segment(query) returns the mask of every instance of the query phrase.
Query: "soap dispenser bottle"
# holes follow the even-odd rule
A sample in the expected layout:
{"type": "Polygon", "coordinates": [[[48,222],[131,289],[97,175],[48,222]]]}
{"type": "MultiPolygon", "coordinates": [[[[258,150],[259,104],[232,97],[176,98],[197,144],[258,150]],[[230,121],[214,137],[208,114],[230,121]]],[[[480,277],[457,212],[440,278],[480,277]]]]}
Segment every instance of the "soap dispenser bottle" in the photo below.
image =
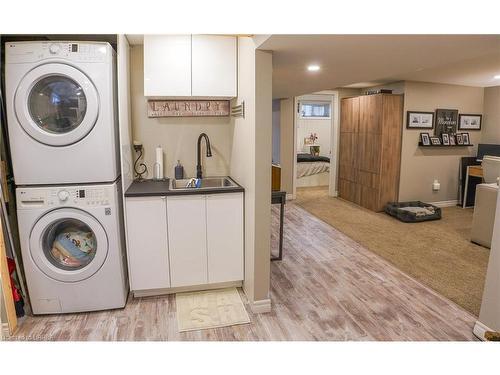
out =
{"type": "Polygon", "coordinates": [[[184,169],[182,165],[180,164],[180,160],[178,160],[178,162],[176,166],[175,167],[175,179],[178,180],[179,180],[184,178],[184,169]]]}

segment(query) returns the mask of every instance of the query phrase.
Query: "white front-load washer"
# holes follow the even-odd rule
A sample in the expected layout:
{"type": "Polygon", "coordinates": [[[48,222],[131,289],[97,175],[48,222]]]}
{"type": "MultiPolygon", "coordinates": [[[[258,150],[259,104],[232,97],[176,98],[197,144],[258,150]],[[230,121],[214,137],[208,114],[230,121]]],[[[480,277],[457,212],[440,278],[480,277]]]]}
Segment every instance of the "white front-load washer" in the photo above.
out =
{"type": "Polygon", "coordinates": [[[119,149],[117,116],[116,111],[115,54],[109,43],[93,42],[7,42],[5,46],[5,72],[7,119],[14,178],[17,185],[113,182],[119,175],[119,149]]]}
{"type": "Polygon", "coordinates": [[[111,184],[89,185],[74,185],[16,188],[16,194],[19,232],[24,269],[33,313],[40,314],[67,313],[121,308],[125,306],[128,294],[128,283],[122,217],[120,180],[111,184]]]}

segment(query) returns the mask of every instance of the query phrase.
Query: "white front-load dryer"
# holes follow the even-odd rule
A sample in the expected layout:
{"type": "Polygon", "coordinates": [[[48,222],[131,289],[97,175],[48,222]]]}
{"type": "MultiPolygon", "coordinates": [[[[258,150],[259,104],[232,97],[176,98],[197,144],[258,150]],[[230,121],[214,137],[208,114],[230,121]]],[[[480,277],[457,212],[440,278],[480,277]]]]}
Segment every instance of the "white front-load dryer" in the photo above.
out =
{"type": "Polygon", "coordinates": [[[17,185],[111,182],[116,180],[120,173],[119,165],[118,128],[116,111],[115,56],[113,49],[108,43],[92,42],[11,42],[5,44],[5,69],[7,120],[14,178],[17,185]]]}
{"type": "Polygon", "coordinates": [[[121,181],[110,184],[17,188],[16,193],[18,220],[23,263],[33,314],[69,313],[120,308],[125,306],[128,294],[128,283],[121,208],[120,191],[121,181]]]}

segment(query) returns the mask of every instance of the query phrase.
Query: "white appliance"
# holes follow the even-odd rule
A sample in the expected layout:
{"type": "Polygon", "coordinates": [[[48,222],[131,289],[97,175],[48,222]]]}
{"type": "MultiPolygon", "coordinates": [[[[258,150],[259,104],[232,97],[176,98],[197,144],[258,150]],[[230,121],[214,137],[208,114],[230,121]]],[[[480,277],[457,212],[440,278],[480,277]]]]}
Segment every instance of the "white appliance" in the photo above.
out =
{"type": "Polygon", "coordinates": [[[66,313],[120,308],[125,306],[128,293],[128,284],[124,246],[123,220],[121,203],[121,180],[112,184],[16,188],[17,209],[22,256],[33,313],[40,314],[66,313]]]}
{"type": "Polygon", "coordinates": [[[108,182],[115,181],[119,175],[119,147],[116,107],[115,60],[114,51],[108,43],[92,42],[17,42],[5,44],[6,97],[9,137],[15,183],[21,185],[108,182]]]}

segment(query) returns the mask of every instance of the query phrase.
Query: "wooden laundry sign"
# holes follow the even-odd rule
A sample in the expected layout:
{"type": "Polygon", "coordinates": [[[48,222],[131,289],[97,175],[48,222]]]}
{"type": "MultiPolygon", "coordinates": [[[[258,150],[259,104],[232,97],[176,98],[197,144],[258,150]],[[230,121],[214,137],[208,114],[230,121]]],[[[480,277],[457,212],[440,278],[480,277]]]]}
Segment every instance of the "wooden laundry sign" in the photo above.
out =
{"type": "Polygon", "coordinates": [[[227,100],[148,100],[148,117],[152,118],[161,117],[220,117],[229,116],[230,112],[230,102],[227,100]]]}

